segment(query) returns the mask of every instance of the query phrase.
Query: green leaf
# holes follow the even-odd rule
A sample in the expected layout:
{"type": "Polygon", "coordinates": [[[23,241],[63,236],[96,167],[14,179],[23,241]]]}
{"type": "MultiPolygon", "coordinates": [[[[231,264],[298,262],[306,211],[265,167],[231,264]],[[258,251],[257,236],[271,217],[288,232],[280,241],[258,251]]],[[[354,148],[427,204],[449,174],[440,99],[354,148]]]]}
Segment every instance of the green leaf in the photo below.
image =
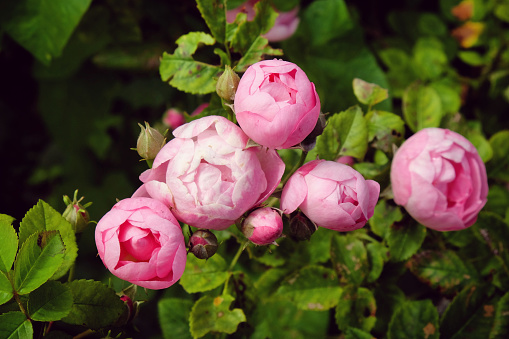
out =
{"type": "Polygon", "coordinates": [[[33,338],[33,328],[31,323],[22,312],[9,312],[0,315],[0,338],[6,338],[13,339],[17,338],[22,339],[26,339],[33,338]]]}
{"type": "Polygon", "coordinates": [[[61,320],[65,322],[74,325],[83,325],[93,329],[99,329],[113,324],[120,316],[124,312],[125,304],[115,292],[115,291],[98,281],[88,280],[75,280],[64,285],[71,290],[73,298],[73,304],[71,310],[68,315],[61,320]]]}
{"type": "Polygon", "coordinates": [[[368,126],[368,140],[373,141],[376,137],[376,141],[372,145],[377,148],[383,150],[384,152],[391,153],[392,151],[393,144],[399,145],[403,139],[405,132],[405,122],[397,115],[389,112],[374,110],[367,113],[366,118],[368,126]]]}
{"type": "Polygon", "coordinates": [[[387,236],[391,226],[396,222],[402,221],[403,216],[399,206],[395,206],[387,203],[386,199],[380,199],[375,207],[374,211],[374,215],[368,221],[372,231],[377,235],[383,238],[387,236]]]}
{"type": "Polygon", "coordinates": [[[409,301],[400,306],[394,313],[390,322],[387,336],[389,339],[408,338],[415,338],[432,339],[439,338],[438,319],[438,313],[435,307],[429,299],[419,301],[409,301]]]}
{"type": "Polygon", "coordinates": [[[473,228],[474,234],[489,247],[490,250],[505,268],[505,274],[509,274],[508,267],[509,269],[509,226],[501,217],[494,213],[490,212],[480,212],[477,221],[473,228]]]}
{"type": "Polygon", "coordinates": [[[477,272],[473,266],[468,262],[459,257],[453,250],[441,250],[437,251],[423,251],[411,258],[407,263],[408,269],[422,281],[433,288],[439,288],[443,293],[452,292],[459,286],[463,287],[464,285],[476,280],[478,276],[477,272]]]}
{"type": "Polygon", "coordinates": [[[183,339],[192,338],[190,333],[189,322],[189,318],[193,304],[192,300],[173,298],[166,298],[160,300],[158,304],[158,315],[160,324],[164,338],[181,338],[183,339]]]}
{"type": "Polygon", "coordinates": [[[251,65],[264,59],[264,55],[270,55],[279,56],[284,54],[281,49],[275,49],[271,48],[268,44],[268,40],[262,36],[258,36],[247,49],[244,53],[242,57],[238,62],[235,67],[235,71],[239,72],[243,72],[251,65]]]}
{"type": "Polygon", "coordinates": [[[30,293],[28,303],[28,309],[31,319],[38,321],[57,321],[68,315],[71,309],[73,302],[73,297],[69,288],[56,281],[48,281],[39,288],[30,293]]]}
{"type": "Polygon", "coordinates": [[[254,5],[254,9],[256,14],[252,21],[248,21],[245,13],[239,13],[236,18],[235,22],[231,24],[227,24],[226,33],[226,40],[231,43],[233,50],[244,55],[259,38],[259,36],[269,31],[273,26],[278,14],[272,7],[269,1],[261,0],[254,5]]]}
{"type": "Polygon", "coordinates": [[[360,285],[367,277],[370,271],[370,267],[368,261],[367,251],[362,241],[356,239],[354,235],[349,233],[347,234],[337,234],[332,238],[331,251],[331,260],[336,271],[341,278],[341,280],[354,285],[360,285]]]}
{"type": "Polygon", "coordinates": [[[92,0],[54,0],[50,1],[36,0],[24,0],[14,2],[8,7],[6,11],[0,14],[0,22],[3,21],[3,29],[18,43],[34,55],[43,64],[48,65],[53,58],[60,56],[65,45],[84,14],[87,10],[92,0]]]}
{"type": "Polygon", "coordinates": [[[509,130],[503,130],[494,134],[489,140],[489,142],[493,151],[493,156],[491,160],[487,163],[487,171],[489,178],[494,178],[501,179],[509,182],[509,130]]]}
{"type": "Polygon", "coordinates": [[[353,83],[353,87],[354,93],[360,103],[371,106],[376,104],[388,98],[388,90],[383,88],[376,84],[370,83],[358,78],[354,78],[353,83]]]}
{"type": "Polygon", "coordinates": [[[439,127],[442,117],[442,105],[440,97],[432,87],[424,85],[418,82],[413,82],[405,91],[403,98],[403,113],[405,121],[413,132],[416,132],[424,128],[431,127],[439,127]]]}
{"type": "Polygon", "coordinates": [[[342,0],[319,0],[311,3],[302,14],[306,32],[309,36],[311,42],[314,47],[324,45],[332,39],[340,37],[353,27],[354,23],[350,16],[346,3],[342,0]]]}
{"type": "Polygon", "coordinates": [[[271,1],[275,8],[282,12],[287,12],[293,9],[297,6],[299,5],[300,1],[298,0],[273,0],[271,1]]]}
{"type": "Polygon", "coordinates": [[[352,327],[350,327],[346,330],[345,335],[345,339],[371,339],[374,337],[368,332],[366,332],[360,329],[352,327]]]}
{"type": "Polygon", "coordinates": [[[250,249],[252,254],[253,254],[252,258],[263,264],[267,266],[273,267],[277,267],[281,266],[285,264],[286,258],[281,255],[276,249],[277,248],[274,244],[269,246],[258,246],[250,249]]]}
{"type": "Polygon", "coordinates": [[[374,293],[377,307],[376,322],[374,329],[375,332],[380,333],[386,333],[391,319],[394,312],[402,304],[406,301],[404,292],[392,282],[380,281],[381,283],[376,286],[374,293]]]}
{"type": "Polygon", "coordinates": [[[191,333],[194,338],[199,338],[212,331],[230,334],[234,333],[241,322],[245,322],[246,318],[243,311],[241,309],[237,308],[230,310],[230,305],[235,299],[229,295],[223,295],[218,297],[208,296],[204,296],[195,303],[191,311],[190,318],[190,329],[191,333]]]}
{"type": "Polygon", "coordinates": [[[197,259],[192,253],[187,256],[186,268],[180,280],[180,283],[188,293],[193,293],[202,292],[214,289],[224,283],[228,276],[226,261],[217,253],[207,260],[197,259]]]}
{"type": "Polygon", "coordinates": [[[182,91],[193,94],[205,94],[215,92],[215,88],[217,80],[223,70],[223,68],[196,61],[192,57],[200,44],[211,45],[215,44],[215,39],[208,34],[201,32],[192,32],[180,37],[176,42],[178,46],[173,54],[163,53],[159,69],[162,81],[168,81],[170,85],[182,91]]]}
{"type": "Polygon", "coordinates": [[[320,266],[309,266],[303,268],[288,278],[277,291],[277,295],[288,298],[293,301],[298,308],[304,310],[314,310],[318,311],[330,309],[336,305],[342,290],[338,283],[337,276],[333,270],[320,266]]]}
{"type": "Polygon", "coordinates": [[[254,331],[250,339],[283,338],[301,339],[312,338],[326,338],[329,322],[328,312],[306,311],[298,309],[294,303],[286,299],[275,298],[264,299],[257,303],[255,311],[250,318],[250,324],[253,323],[254,331]]]}
{"type": "Polygon", "coordinates": [[[492,329],[491,330],[489,338],[505,338],[509,337],[509,292],[506,292],[502,298],[497,302],[496,307],[495,317],[492,329]]]}
{"type": "Polygon", "coordinates": [[[10,300],[13,296],[13,288],[8,278],[5,273],[1,272],[0,273],[0,305],[4,304],[5,303],[10,300]]]}
{"type": "Polygon", "coordinates": [[[391,259],[395,261],[402,261],[409,258],[418,251],[426,235],[426,228],[423,226],[415,222],[409,222],[405,223],[393,223],[390,228],[386,238],[389,248],[391,259]]]}
{"type": "Polygon", "coordinates": [[[435,81],[430,84],[430,87],[433,88],[440,98],[442,110],[444,114],[453,114],[459,112],[461,105],[461,88],[459,84],[447,79],[443,79],[439,81],[435,81]]]}
{"type": "Polygon", "coordinates": [[[76,237],[72,225],[47,203],[39,199],[37,205],[30,209],[20,223],[19,236],[19,241],[22,245],[28,237],[35,233],[39,233],[45,231],[51,231],[55,230],[59,231],[61,237],[65,247],[64,259],[63,263],[51,278],[54,279],[58,279],[64,275],[74,263],[77,256],[78,246],[77,248],[76,237]]]}
{"type": "Polygon", "coordinates": [[[420,38],[415,45],[413,51],[413,65],[416,72],[422,80],[435,79],[439,77],[444,72],[447,65],[447,57],[443,49],[442,43],[437,38],[431,37],[420,38]]]}
{"type": "Polygon", "coordinates": [[[388,248],[377,242],[373,242],[366,245],[367,252],[370,265],[370,271],[367,277],[367,282],[374,282],[378,279],[382,272],[384,265],[388,258],[388,248]]]}
{"type": "Polygon", "coordinates": [[[0,214],[0,237],[2,243],[0,247],[0,271],[6,273],[10,271],[14,262],[15,258],[18,248],[18,237],[12,225],[14,218],[4,214],[0,214]]]}
{"type": "Polygon", "coordinates": [[[375,324],[376,320],[376,301],[371,291],[366,288],[349,285],[344,288],[336,308],[335,319],[339,329],[342,331],[346,331],[349,327],[354,327],[369,332],[375,324]]]}
{"type": "Polygon", "coordinates": [[[24,242],[21,248],[14,264],[14,287],[18,294],[22,295],[29,293],[37,288],[51,278],[62,264],[64,260],[64,256],[65,248],[61,237],[58,231],[46,231],[39,233],[34,233],[24,242]]]}
{"type": "Polygon", "coordinates": [[[486,285],[471,285],[464,288],[451,302],[443,314],[440,321],[440,329],[441,335],[445,338],[486,338],[493,321],[494,306],[490,299],[493,292],[493,287],[486,285]],[[490,317],[485,317],[487,310],[490,317]],[[482,335],[479,331],[484,332],[482,335]]]}
{"type": "Polygon", "coordinates": [[[258,294],[262,297],[270,295],[274,292],[280,287],[283,280],[288,276],[289,270],[282,268],[272,268],[265,271],[258,279],[254,285],[256,289],[258,294]]]}
{"type": "Polygon", "coordinates": [[[478,52],[472,51],[459,51],[458,53],[458,57],[464,62],[472,66],[481,66],[487,63],[487,62],[484,57],[479,54],[478,52]]]}
{"type": "Polygon", "coordinates": [[[219,43],[223,43],[225,38],[225,30],[226,20],[224,4],[225,1],[221,0],[197,0],[196,3],[201,15],[207,24],[212,34],[219,43]]]}
{"type": "Polygon", "coordinates": [[[322,134],[317,139],[316,149],[322,159],[335,161],[338,156],[345,155],[352,156],[359,159],[363,159],[368,147],[368,132],[367,123],[363,116],[362,111],[359,106],[354,106],[340,113],[336,113],[328,119],[328,123],[322,134]]]}

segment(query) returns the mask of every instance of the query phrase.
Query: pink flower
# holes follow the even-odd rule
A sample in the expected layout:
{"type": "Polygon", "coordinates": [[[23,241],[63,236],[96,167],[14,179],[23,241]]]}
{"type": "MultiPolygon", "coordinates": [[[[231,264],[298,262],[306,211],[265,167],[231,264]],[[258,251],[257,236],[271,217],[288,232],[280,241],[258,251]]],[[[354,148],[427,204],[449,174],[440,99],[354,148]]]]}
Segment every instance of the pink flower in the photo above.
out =
{"type": "MultiPolygon", "coordinates": [[[[295,32],[299,24],[300,20],[298,16],[299,6],[288,12],[280,12],[273,26],[263,37],[272,42],[278,42],[290,38],[295,32]]],[[[253,21],[255,14],[254,5],[260,0],[249,0],[237,8],[227,11],[226,16],[227,23],[233,23],[235,20],[238,13],[246,13],[248,21],[253,21]]]]}
{"type": "Polygon", "coordinates": [[[306,164],[297,170],[288,181],[283,189],[281,200],[281,207],[284,213],[288,214],[299,208],[308,218],[319,226],[339,231],[350,231],[363,227],[369,218],[373,215],[375,206],[378,200],[380,188],[379,184],[372,180],[365,180],[362,175],[351,167],[337,162],[321,160],[315,160],[306,164]]]}
{"type": "Polygon", "coordinates": [[[148,196],[160,200],[170,207],[177,219],[190,225],[200,228],[220,230],[226,229],[251,208],[267,199],[280,182],[284,169],[284,163],[275,151],[260,147],[245,148],[249,139],[237,125],[220,116],[208,116],[193,121],[180,127],[172,133],[176,136],[160,151],[153,164],[153,168],[146,171],[139,177],[144,184],[132,196],[148,196]]]}
{"type": "Polygon", "coordinates": [[[258,144],[272,148],[279,149],[288,148],[302,142],[313,130],[317,122],[320,112],[320,101],[315,89],[314,84],[309,81],[305,73],[295,64],[285,61],[275,59],[262,61],[250,66],[243,75],[238,86],[234,102],[234,110],[239,124],[246,134],[258,144]]]}
{"type": "Polygon", "coordinates": [[[183,114],[178,110],[173,108],[169,108],[165,113],[163,117],[163,124],[173,130],[182,125],[187,122],[186,121],[183,114]]]}
{"type": "Polygon", "coordinates": [[[404,143],[397,151],[392,162],[391,179],[394,201],[405,208],[412,217],[420,223],[430,228],[441,231],[461,230],[470,226],[476,221],[479,212],[487,202],[488,186],[485,166],[476,149],[466,138],[450,130],[437,128],[428,128],[419,131],[408,139],[404,143]]]}
{"type": "Polygon", "coordinates": [[[184,271],[186,262],[186,248],[182,231],[177,221],[168,208],[157,200],[142,197],[124,199],[113,206],[111,210],[103,216],[96,226],[95,239],[100,258],[108,269],[119,278],[149,289],[162,289],[170,286],[179,280],[184,271]]]}
{"type": "Polygon", "coordinates": [[[336,162],[351,166],[353,166],[354,162],[354,158],[351,156],[342,156],[337,159],[336,158],[336,162]]]}
{"type": "Polygon", "coordinates": [[[204,109],[208,107],[209,105],[209,103],[202,103],[189,115],[194,116],[196,116],[202,113],[204,109]]]}
{"type": "Polygon", "coordinates": [[[254,210],[243,221],[241,229],[244,235],[253,243],[259,245],[267,245],[272,243],[281,236],[283,229],[283,222],[280,212],[270,207],[265,207],[254,210]]]}

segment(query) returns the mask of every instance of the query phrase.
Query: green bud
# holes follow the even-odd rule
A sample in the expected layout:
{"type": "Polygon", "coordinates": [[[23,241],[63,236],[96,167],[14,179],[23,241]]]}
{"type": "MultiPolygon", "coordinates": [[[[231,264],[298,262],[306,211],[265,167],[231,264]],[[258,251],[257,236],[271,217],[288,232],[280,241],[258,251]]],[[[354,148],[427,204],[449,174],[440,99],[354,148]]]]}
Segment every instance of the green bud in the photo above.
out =
{"type": "Polygon", "coordinates": [[[163,135],[158,131],[150,126],[146,121],[144,128],[140,123],[139,126],[141,127],[141,131],[137,141],[137,147],[136,149],[139,155],[145,160],[153,160],[164,145],[165,143],[165,139],[163,135]]]}
{"type": "Polygon", "coordinates": [[[77,198],[78,190],[76,190],[72,201],[66,194],[63,199],[67,206],[65,210],[62,215],[73,227],[75,233],[80,233],[86,228],[90,221],[89,214],[86,209],[93,203],[90,202],[84,205],[80,204],[84,197],[82,197],[78,200],[77,198]]]}
{"type": "Polygon", "coordinates": [[[224,99],[230,101],[234,101],[236,91],[241,78],[232,70],[230,66],[226,65],[225,70],[218,80],[216,86],[216,91],[219,96],[224,99]]]}

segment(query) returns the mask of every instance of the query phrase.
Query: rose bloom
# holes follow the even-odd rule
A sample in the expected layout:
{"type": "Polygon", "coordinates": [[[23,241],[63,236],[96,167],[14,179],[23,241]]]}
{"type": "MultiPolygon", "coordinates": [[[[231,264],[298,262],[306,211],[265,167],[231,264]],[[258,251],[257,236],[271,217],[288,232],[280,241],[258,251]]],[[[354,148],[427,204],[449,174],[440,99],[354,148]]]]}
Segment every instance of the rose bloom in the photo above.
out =
{"type": "Polygon", "coordinates": [[[319,226],[338,231],[350,231],[363,227],[374,212],[374,208],[378,200],[380,188],[379,184],[372,180],[365,180],[362,175],[351,167],[334,161],[314,160],[304,165],[295,172],[284,186],[281,199],[281,207],[284,213],[288,214],[299,208],[308,218],[319,226]]]}
{"type": "Polygon", "coordinates": [[[248,239],[255,244],[260,245],[267,245],[272,243],[281,236],[283,229],[283,222],[280,212],[270,207],[264,207],[255,210],[248,215],[242,224],[241,230],[248,239]]]}
{"type": "Polygon", "coordinates": [[[441,231],[460,230],[471,226],[476,220],[479,212],[487,202],[488,186],[485,166],[476,149],[468,140],[459,134],[446,129],[434,128],[428,128],[419,131],[405,141],[397,151],[392,161],[391,176],[391,182],[395,202],[405,208],[412,217],[420,223],[430,228],[441,231]]]}
{"type": "Polygon", "coordinates": [[[170,286],[180,279],[184,271],[186,262],[186,248],[181,228],[175,218],[167,207],[156,199],[143,198],[130,198],[119,201],[98,223],[95,232],[95,239],[98,252],[105,266],[116,276],[139,286],[151,289],[162,289],[170,286]]]}
{"type": "MultiPolygon", "coordinates": [[[[287,12],[278,12],[279,14],[275,21],[274,25],[263,37],[272,42],[278,42],[290,38],[296,31],[300,21],[298,14],[299,8],[298,6],[287,12]]],[[[244,3],[238,7],[227,11],[226,14],[226,19],[228,23],[233,23],[235,20],[238,13],[246,13],[248,21],[253,21],[255,14],[254,5],[260,0],[251,0],[244,3]]]]}
{"type": "Polygon", "coordinates": [[[320,112],[320,101],[314,85],[309,80],[304,72],[295,64],[285,61],[275,59],[262,61],[252,65],[246,70],[239,83],[234,102],[234,109],[238,123],[247,135],[257,143],[270,148],[281,149],[288,148],[302,142],[313,130],[317,122],[320,112]]]}
{"type": "Polygon", "coordinates": [[[207,116],[193,121],[180,127],[173,132],[175,137],[163,147],[154,160],[153,168],[143,172],[139,179],[144,183],[132,196],[148,196],[159,200],[171,208],[178,220],[199,228],[221,230],[226,229],[251,208],[267,199],[280,182],[285,166],[276,151],[267,149],[260,146],[245,148],[249,139],[239,127],[225,118],[218,116],[207,116]]]}

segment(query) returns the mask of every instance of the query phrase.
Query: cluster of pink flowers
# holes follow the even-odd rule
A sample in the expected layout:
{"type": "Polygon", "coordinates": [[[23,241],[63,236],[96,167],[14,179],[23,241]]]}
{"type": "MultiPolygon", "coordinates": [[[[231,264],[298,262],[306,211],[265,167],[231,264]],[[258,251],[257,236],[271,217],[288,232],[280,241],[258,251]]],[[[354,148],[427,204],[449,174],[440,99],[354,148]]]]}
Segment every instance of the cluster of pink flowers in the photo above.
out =
{"type": "MultiPolygon", "coordinates": [[[[118,277],[144,287],[156,289],[169,287],[181,277],[186,264],[186,246],[179,221],[200,229],[224,230],[236,222],[250,241],[259,245],[271,244],[282,235],[284,214],[303,213],[313,225],[340,231],[350,231],[362,228],[373,214],[380,192],[379,183],[366,179],[351,166],[352,158],[335,161],[316,160],[306,163],[294,173],[284,185],[280,201],[281,211],[263,205],[280,184],[286,166],[276,151],[298,145],[312,132],[319,119],[320,101],[314,85],[296,64],[280,60],[265,60],[250,66],[238,83],[233,106],[239,126],[221,116],[207,116],[179,126],[173,132],[174,137],[157,153],[152,167],[140,175],[142,184],[131,198],[120,201],[98,223],[95,236],[99,254],[106,267],[118,277]]],[[[404,206],[413,217],[424,225],[440,230],[455,230],[470,226],[486,201],[487,181],[484,166],[472,144],[454,132],[440,129],[427,129],[416,134],[399,149],[394,158],[391,175],[395,201],[404,206]]],[[[210,241],[194,241],[201,248],[196,251],[202,256],[215,252],[210,241]]]]}

